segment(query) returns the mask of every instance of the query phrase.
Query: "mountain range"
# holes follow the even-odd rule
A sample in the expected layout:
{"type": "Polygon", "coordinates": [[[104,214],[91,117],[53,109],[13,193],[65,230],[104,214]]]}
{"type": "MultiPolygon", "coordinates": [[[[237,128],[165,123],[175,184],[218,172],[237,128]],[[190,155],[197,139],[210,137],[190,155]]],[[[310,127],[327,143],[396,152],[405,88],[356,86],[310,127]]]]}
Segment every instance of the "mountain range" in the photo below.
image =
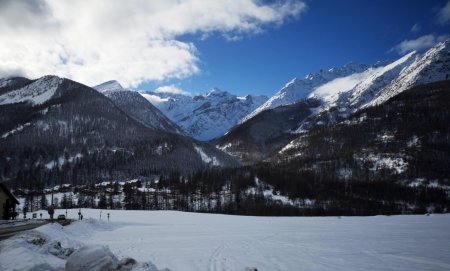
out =
{"type": "MultiPolygon", "coordinates": [[[[448,111],[445,105],[449,89],[450,63],[450,42],[446,40],[424,53],[412,52],[394,61],[379,62],[373,65],[350,63],[341,67],[321,70],[307,75],[304,79],[293,78],[271,98],[263,96],[236,96],[216,88],[205,94],[195,96],[157,91],[148,92],[125,89],[116,81],[109,81],[92,88],[58,76],[47,76],[34,80],[18,77],[0,79],[0,178],[24,185],[32,180],[38,183],[58,183],[66,182],[89,183],[105,180],[145,177],[177,171],[187,173],[211,167],[230,167],[266,163],[305,170],[321,170],[339,178],[347,176],[370,176],[360,173],[378,167],[387,168],[386,175],[418,178],[429,173],[422,165],[434,161],[440,165],[448,164],[450,159],[448,123],[448,111]],[[416,134],[411,123],[414,119],[423,125],[427,124],[427,130],[416,134]],[[426,156],[426,160],[417,158],[418,154],[426,156]],[[433,153],[434,148],[444,148],[433,153]]],[[[436,176],[442,179],[446,172],[436,176]]]]}
{"type": "MultiPolygon", "coordinates": [[[[249,95],[242,97],[233,95],[228,92],[215,88],[205,94],[193,96],[188,93],[175,93],[156,91],[136,91],[123,88],[118,81],[112,80],[93,87],[117,102],[122,99],[118,96],[129,95],[134,95],[136,100],[141,100],[144,98],[163,113],[159,118],[159,122],[164,119],[166,129],[171,125],[170,131],[180,133],[202,141],[207,141],[224,135],[227,131],[240,122],[240,120],[268,100],[267,96],[253,96],[249,95]],[[143,97],[137,97],[138,93],[143,97]]],[[[125,107],[135,110],[141,106],[137,105],[135,101],[131,101],[130,105],[125,107]]],[[[143,113],[135,112],[134,116],[139,117],[143,113]]],[[[147,116],[147,122],[154,118],[151,116],[147,116]]],[[[123,102],[130,99],[122,98],[123,102]]]]}
{"type": "Polygon", "coordinates": [[[450,71],[450,42],[446,41],[435,46],[423,54],[412,52],[395,61],[378,63],[372,66],[360,65],[351,63],[341,68],[335,68],[308,75],[303,80],[295,79],[290,82],[264,104],[244,118],[241,123],[233,128],[224,136],[214,141],[216,146],[220,149],[248,164],[256,163],[269,157],[278,151],[291,138],[300,137],[312,128],[319,127],[328,127],[344,121],[360,110],[382,104],[391,98],[414,86],[449,79],[450,71]],[[276,128],[280,123],[279,118],[285,120],[284,124],[276,128]],[[301,111],[307,111],[300,116],[295,114],[301,111]],[[291,112],[292,107],[299,107],[291,112]],[[281,107],[287,107],[283,111],[281,107]],[[282,138],[281,142],[278,138],[282,138]]]}
{"type": "Polygon", "coordinates": [[[55,76],[45,76],[36,80],[30,80],[22,78],[11,78],[0,81],[0,125],[0,167],[2,180],[14,180],[17,185],[33,181],[37,183],[91,183],[107,179],[119,179],[178,171],[188,172],[211,166],[233,166],[238,164],[234,159],[210,145],[176,133],[177,126],[171,122],[160,112],[139,94],[126,91],[117,93],[113,90],[107,90],[104,94],[92,88],[73,81],[55,76]]]}

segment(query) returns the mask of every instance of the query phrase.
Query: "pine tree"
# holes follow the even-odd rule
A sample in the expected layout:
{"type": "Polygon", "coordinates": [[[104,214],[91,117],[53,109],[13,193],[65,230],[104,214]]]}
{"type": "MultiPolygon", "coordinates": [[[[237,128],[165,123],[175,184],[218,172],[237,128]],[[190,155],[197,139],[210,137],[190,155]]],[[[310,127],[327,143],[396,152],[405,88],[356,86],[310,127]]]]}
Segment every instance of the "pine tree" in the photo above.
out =
{"type": "Polygon", "coordinates": [[[40,204],[40,208],[41,210],[45,210],[48,206],[49,205],[48,202],[46,195],[44,193],[41,195],[40,204]]]}
{"type": "Polygon", "coordinates": [[[107,199],[105,194],[103,192],[100,196],[100,198],[98,204],[98,208],[102,209],[106,209],[107,207],[107,199]]]}

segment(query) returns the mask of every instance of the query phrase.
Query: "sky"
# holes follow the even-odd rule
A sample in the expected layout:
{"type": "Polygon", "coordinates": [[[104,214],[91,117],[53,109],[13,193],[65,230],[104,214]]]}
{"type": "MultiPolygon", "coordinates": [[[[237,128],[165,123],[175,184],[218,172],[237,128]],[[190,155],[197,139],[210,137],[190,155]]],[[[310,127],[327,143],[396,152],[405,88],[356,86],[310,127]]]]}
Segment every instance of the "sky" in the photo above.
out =
{"type": "Polygon", "coordinates": [[[19,76],[34,78],[51,74],[69,78],[91,86],[110,80],[117,80],[125,87],[142,90],[191,94],[205,93],[216,87],[237,95],[273,95],[294,77],[302,78],[308,73],[344,65],[350,61],[369,64],[384,60],[394,60],[413,50],[423,51],[448,38],[450,34],[450,0],[384,0],[370,1],[339,0],[288,0],[284,1],[248,0],[140,0],[119,1],[99,0],[88,1],[80,0],[0,0],[0,77],[19,76]]]}

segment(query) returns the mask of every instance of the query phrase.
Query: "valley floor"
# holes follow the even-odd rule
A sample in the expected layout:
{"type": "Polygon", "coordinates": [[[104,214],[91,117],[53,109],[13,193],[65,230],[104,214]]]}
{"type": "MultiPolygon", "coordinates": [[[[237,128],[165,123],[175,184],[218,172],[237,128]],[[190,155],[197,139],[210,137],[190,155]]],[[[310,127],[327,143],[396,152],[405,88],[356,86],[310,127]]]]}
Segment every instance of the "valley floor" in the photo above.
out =
{"type": "MultiPolygon", "coordinates": [[[[63,228],[57,225],[47,225],[0,242],[0,270],[28,270],[33,266],[45,262],[55,269],[63,268],[65,261],[50,254],[43,248],[36,249],[27,240],[38,234],[42,234],[61,243],[62,247],[70,247],[77,248],[84,244],[97,244],[106,245],[120,258],[128,256],[140,262],[151,262],[159,268],[167,268],[173,271],[216,270],[244,271],[248,267],[256,267],[259,271],[272,270],[450,270],[450,232],[447,228],[450,224],[450,215],[429,215],[354,217],[252,217],[191,213],[172,211],[134,211],[82,209],[84,219],[63,228]],[[110,222],[106,219],[110,212],[110,222]]],[[[78,209],[68,210],[68,218],[77,219],[78,209]]],[[[65,213],[65,210],[57,210],[56,215],[65,213]]]]}

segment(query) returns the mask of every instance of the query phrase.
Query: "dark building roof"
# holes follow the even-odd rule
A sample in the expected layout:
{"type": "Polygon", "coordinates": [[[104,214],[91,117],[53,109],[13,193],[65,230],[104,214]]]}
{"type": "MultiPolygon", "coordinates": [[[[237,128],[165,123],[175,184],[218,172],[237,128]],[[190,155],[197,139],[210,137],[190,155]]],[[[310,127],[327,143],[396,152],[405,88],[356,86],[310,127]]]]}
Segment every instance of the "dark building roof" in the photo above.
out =
{"type": "Polygon", "coordinates": [[[20,204],[18,200],[10,191],[3,183],[0,183],[0,190],[3,190],[5,193],[11,200],[17,204],[20,204]]]}

